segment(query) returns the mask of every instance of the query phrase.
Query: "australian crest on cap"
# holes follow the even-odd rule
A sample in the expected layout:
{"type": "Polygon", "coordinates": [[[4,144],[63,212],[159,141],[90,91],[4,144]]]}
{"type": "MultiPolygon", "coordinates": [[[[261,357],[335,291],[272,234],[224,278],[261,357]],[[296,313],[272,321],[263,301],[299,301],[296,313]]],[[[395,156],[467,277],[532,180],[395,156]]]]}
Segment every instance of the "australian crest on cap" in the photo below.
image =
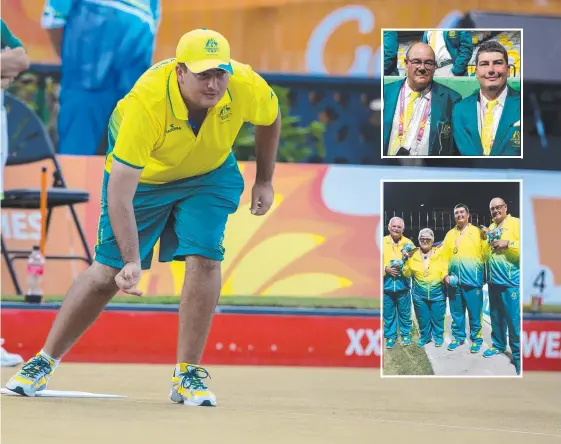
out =
{"type": "Polygon", "coordinates": [[[218,47],[218,42],[212,37],[208,39],[207,40],[205,44],[205,50],[209,53],[213,54],[217,52],[219,48],[218,47]]]}

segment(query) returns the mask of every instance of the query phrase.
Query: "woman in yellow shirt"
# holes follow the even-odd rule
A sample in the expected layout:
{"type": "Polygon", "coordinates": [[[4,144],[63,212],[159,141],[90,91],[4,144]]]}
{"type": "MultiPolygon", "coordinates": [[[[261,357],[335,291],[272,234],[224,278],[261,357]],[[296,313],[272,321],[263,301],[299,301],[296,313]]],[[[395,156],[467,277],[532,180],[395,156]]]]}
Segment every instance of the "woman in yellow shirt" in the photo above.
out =
{"type": "Polygon", "coordinates": [[[418,321],[420,337],[416,345],[422,347],[434,339],[435,346],[439,347],[443,345],[444,326],[446,309],[446,303],[444,279],[447,275],[448,266],[445,256],[440,249],[433,248],[434,240],[434,234],[431,229],[425,228],[419,232],[419,242],[420,248],[415,250],[406,261],[403,270],[404,276],[412,278],[412,296],[415,313],[418,321]]]}

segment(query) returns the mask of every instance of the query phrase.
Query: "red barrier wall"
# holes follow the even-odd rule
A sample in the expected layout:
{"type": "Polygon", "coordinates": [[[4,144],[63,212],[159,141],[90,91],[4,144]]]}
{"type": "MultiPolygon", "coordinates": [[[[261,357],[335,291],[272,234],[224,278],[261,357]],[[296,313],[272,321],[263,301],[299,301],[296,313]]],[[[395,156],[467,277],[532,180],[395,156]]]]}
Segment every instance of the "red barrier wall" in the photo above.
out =
{"type": "MultiPolygon", "coordinates": [[[[252,365],[333,366],[354,367],[379,367],[380,341],[378,317],[228,314],[216,314],[202,361],[207,364],[252,365]]],[[[68,362],[175,363],[178,322],[176,312],[126,311],[105,311],[94,325],[80,340],[64,359],[68,362]]],[[[26,360],[41,349],[55,316],[56,310],[35,309],[3,309],[1,313],[2,334],[6,341],[6,349],[21,354],[26,360]]]]}
{"type": "Polygon", "coordinates": [[[524,357],[523,366],[523,370],[561,371],[561,321],[557,320],[525,320],[523,328],[523,353],[524,357]]]}
{"type": "MultiPolygon", "coordinates": [[[[381,336],[378,317],[360,317],[313,315],[225,314],[219,313],[215,316],[202,361],[207,364],[240,365],[268,365],[366,367],[378,368],[380,364],[381,336]]],[[[177,312],[139,311],[104,311],[100,318],[64,359],[68,362],[143,363],[175,363],[178,321],[177,312]]],[[[3,308],[1,312],[2,334],[6,341],[6,349],[20,354],[27,360],[41,348],[56,314],[56,309],[23,309],[3,308]]],[[[561,371],[561,320],[525,320],[523,338],[524,370],[561,371]]]]}

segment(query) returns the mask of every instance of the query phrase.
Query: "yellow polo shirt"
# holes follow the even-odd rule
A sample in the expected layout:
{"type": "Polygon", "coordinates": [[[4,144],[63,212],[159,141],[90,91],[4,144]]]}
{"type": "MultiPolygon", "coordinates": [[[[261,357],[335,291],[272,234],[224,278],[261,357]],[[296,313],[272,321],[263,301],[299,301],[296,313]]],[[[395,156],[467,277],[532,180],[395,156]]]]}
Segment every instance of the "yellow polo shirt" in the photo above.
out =
{"type": "Polygon", "coordinates": [[[234,74],[230,76],[227,91],[215,107],[211,107],[196,137],[188,122],[188,111],[180,93],[175,70],[175,59],[168,59],[155,65],[144,73],[127,96],[118,102],[109,122],[109,148],[105,165],[106,172],[110,172],[114,159],[135,168],[143,169],[139,183],[160,184],[207,173],[219,167],[227,157],[242,125],[246,122],[264,126],[272,124],[278,116],[278,98],[263,78],[253,71],[251,67],[232,60],[234,74]]]}

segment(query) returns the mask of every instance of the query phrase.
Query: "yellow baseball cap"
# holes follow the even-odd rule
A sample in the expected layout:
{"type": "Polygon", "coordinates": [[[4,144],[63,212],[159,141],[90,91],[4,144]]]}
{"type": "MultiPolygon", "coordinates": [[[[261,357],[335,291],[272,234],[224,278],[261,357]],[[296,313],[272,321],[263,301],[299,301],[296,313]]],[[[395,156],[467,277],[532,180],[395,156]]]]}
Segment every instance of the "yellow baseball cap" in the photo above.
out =
{"type": "Polygon", "coordinates": [[[195,73],[199,73],[211,69],[221,69],[233,74],[233,70],[230,61],[230,45],[226,38],[218,32],[203,28],[194,30],[187,33],[182,36],[176,48],[176,61],[185,64],[189,70],[195,73]]]}

